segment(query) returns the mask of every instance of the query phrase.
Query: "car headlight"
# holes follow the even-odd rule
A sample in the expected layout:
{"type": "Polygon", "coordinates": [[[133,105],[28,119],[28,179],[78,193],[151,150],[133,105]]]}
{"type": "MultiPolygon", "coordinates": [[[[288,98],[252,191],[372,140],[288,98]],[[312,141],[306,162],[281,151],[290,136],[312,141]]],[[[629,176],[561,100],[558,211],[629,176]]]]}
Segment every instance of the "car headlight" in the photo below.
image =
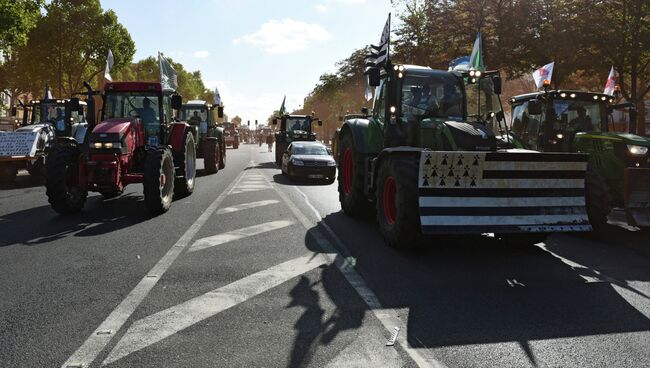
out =
{"type": "Polygon", "coordinates": [[[334,161],[329,161],[328,163],[327,161],[327,166],[336,166],[336,162],[334,161]]]}
{"type": "Polygon", "coordinates": [[[292,164],[298,166],[302,166],[304,165],[303,161],[295,159],[293,159],[292,162],[292,164]]]}
{"type": "Polygon", "coordinates": [[[635,156],[642,156],[646,155],[648,151],[648,147],[644,146],[634,145],[627,145],[628,151],[631,154],[635,156]]]}

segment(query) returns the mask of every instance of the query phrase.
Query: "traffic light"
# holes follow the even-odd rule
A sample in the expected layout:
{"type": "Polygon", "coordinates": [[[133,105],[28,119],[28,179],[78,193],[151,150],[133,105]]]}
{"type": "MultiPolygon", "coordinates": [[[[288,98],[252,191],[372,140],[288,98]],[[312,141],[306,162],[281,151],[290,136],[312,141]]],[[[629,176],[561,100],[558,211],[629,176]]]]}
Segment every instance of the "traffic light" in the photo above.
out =
{"type": "Polygon", "coordinates": [[[250,120],[248,120],[247,123],[248,126],[250,126],[250,120]]]}
{"type": "Polygon", "coordinates": [[[257,126],[258,125],[258,121],[256,119],[255,121],[255,125],[257,126]]]}

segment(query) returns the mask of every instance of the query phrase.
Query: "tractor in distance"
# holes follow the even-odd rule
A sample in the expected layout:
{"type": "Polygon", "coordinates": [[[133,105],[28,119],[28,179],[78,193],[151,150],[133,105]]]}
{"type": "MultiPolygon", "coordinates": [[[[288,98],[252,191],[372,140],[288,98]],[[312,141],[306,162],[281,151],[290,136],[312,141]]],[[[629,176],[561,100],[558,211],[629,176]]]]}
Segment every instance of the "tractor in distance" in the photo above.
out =
{"type": "Polygon", "coordinates": [[[298,141],[316,141],[316,135],[313,131],[312,123],[316,123],[320,126],[322,126],[322,121],[316,117],[314,112],[310,115],[292,115],[286,114],[279,117],[275,117],[272,121],[272,125],[280,125],[279,128],[275,134],[275,160],[277,165],[281,165],[283,153],[291,142],[298,141]]]}
{"type": "Polygon", "coordinates": [[[389,62],[383,71],[376,67],[369,70],[369,85],[378,87],[371,116],[350,119],[344,122],[337,136],[338,188],[341,207],[348,214],[357,216],[375,213],[379,228],[387,244],[397,248],[413,247],[425,240],[424,234],[472,234],[493,233],[500,239],[533,243],[542,241],[547,233],[590,231],[591,227],[585,205],[585,178],[588,155],[575,153],[544,153],[528,150],[510,150],[498,145],[496,137],[490,125],[505,123],[500,97],[501,79],[498,72],[484,72],[479,70],[445,71],[410,65],[394,65],[389,62]]]}
{"type": "Polygon", "coordinates": [[[204,169],[207,174],[212,174],[225,167],[226,159],[226,145],[223,128],[219,127],[213,118],[213,114],[215,109],[219,118],[223,117],[223,107],[210,105],[206,101],[200,100],[191,100],[183,104],[179,112],[179,117],[181,121],[185,121],[192,127],[192,131],[196,144],[197,158],[204,158],[204,169]]]}
{"type": "Polygon", "coordinates": [[[624,209],[628,224],[644,228],[650,226],[650,139],[622,131],[616,123],[614,116],[624,110],[628,111],[630,123],[635,122],[636,112],[634,105],[629,103],[616,104],[614,97],[600,93],[565,90],[547,90],[512,97],[510,101],[512,112],[510,139],[514,147],[550,152],[581,152],[589,154],[589,170],[587,174],[587,202],[589,207],[592,225],[597,228],[607,225],[607,216],[615,208],[624,209]]]}
{"type": "MultiPolygon", "coordinates": [[[[0,182],[13,182],[19,169],[26,169],[31,176],[44,179],[47,156],[58,138],[71,137],[83,143],[88,125],[85,120],[86,102],[77,103],[73,109],[68,99],[54,99],[47,89],[44,98],[40,100],[33,100],[27,103],[20,103],[23,111],[22,123],[12,132],[0,132],[0,182]]],[[[17,106],[12,109],[12,116],[17,116],[17,106]]]]}
{"type": "MultiPolygon", "coordinates": [[[[120,195],[128,184],[143,183],[145,205],[152,214],[167,212],[174,196],[185,196],[193,193],[196,170],[196,147],[191,125],[174,121],[172,111],[181,109],[183,99],[172,90],[163,89],[160,83],[138,82],[115,82],[106,84],[103,96],[102,116],[99,123],[89,122],[91,130],[87,144],[83,144],[72,138],[59,141],[53,148],[47,161],[46,192],[52,208],[62,214],[78,212],[83,207],[89,191],[100,192],[106,199],[120,195]]],[[[74,98],[70,101],[73,110],[78,99],[74,98]]],[[[94,101],[89,90],[89,102],[94,101]]]]}
{"type": "Polygon", "coordinates": [[[240,142],[240,136],[238,131],[235,125],[231,122],[225,122],[221,125],[224,131],[226,146],[231,146],[235,149],[238,149],[240,142]]]}

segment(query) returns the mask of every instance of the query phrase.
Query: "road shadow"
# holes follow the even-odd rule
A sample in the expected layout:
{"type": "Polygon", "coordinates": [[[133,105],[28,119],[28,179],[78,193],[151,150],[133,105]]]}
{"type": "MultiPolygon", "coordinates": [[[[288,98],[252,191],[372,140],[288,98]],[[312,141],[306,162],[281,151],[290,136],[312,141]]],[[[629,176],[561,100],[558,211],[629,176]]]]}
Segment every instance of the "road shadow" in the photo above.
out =
{"type": "Polygon", "coordinates": [[[299,178],[289,179],[288,175],[285,175],[281,173],[274,174],[272,180],[279,185],[292,186],[298,185],[303,186],[328,186],[334,183],[330,183],[326,180],[299,178]]]}
{"type": "MultiPolygon", "coordinates": [[[[516,342],[533,367],[540,364],[531,347],[530,341],[539,340],[650,331],[650,320],[620,295],[609,282],[587,282],[583,276],[598,276],[596,263],[584,259],[571,248],[573,240],[566,236],[552,236],[545,245],[554,252],[562,249],[562,256],[588,267],[575,267],[539,246],[505,244],[493,238],[482,236],[430,237],[426,247],[408,251],[398,251],[386,246],[372,221],[353,219],[339,212],[328,215],[314,228],[325,234],[324,221],[339,236],[349,251],[356,269],[375,293],[385,308],[408,309],[407,340],[410,346],[431,348],[516,342]]],[[[323,283],[328,296],[343,306],[347,302],[335,299],[342,285],[323,283]]],[[[648,279],[648,269],[634,279],[648,279]]],[[[642,298],[648,296],[637,291],[642,298]]]]}
{"type": "Polygon", "coordinates": [[[152,218],[145,206],[141,195],[129,193],[109,200],[103,200],[101,196],[95,196],[89,197],[81,213],[69,215],[60,215],[53,211],[49,205],[36,207],[0,216],[0,226],[3,230],[0,239],[0,247],[14,244],[30,246],[44,244],[70,236],[88,237],[105,234],[128,227],[152,218]]]}
{"type": "Polygon", "coordinates": [[[0,183],[0,190],[23,189],[31,188],[40,187],[44,186],[45,182],[43,177],[29,175],[26,171],[24,172],[20,172],[13,182],[9,183],[0,183]]]}

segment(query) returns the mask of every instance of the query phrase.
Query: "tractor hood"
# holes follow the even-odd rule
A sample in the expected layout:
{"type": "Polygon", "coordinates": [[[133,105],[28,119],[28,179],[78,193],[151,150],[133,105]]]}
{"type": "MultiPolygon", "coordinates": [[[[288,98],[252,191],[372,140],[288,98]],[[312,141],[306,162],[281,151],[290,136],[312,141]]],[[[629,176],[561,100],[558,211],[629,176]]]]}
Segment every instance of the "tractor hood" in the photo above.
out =
{"type": "Polygon", "coordinates": [[[14,131],[19,132],[37,132],[44,129],[46,130],[50,130],[52,129],[52,125],[47,123],[41,123],[39,124],[34,124],[22,127],[19,128],[14,131]]]}
{"type": "Polygon", "coordinates": [[[578,133],[578,136],[581,136],[585,138],[597,138],[609,140],[619,143],[633,145],[645,146],[650,147],[650,138],[639,136],[634,134],[619,132],[591,132],[589,133],[578,133]]]}
{"type": "Polygon", "coordinates": [[[135,118],[116,118],[103,121],[95,126],[91,134],[90,142],[96,142],[100,141],[107,142],[121,141],[131,128],[131,126],[136,122],[135,118]]]}
{"type": "Polygon", "coordinates": [[[445,124],[451,133],[456,145],[460,149],[472,151],[496,151],[497,146],[495,134],[487,127],[480,123],[452,121],[445,121],[445,124]]]}

